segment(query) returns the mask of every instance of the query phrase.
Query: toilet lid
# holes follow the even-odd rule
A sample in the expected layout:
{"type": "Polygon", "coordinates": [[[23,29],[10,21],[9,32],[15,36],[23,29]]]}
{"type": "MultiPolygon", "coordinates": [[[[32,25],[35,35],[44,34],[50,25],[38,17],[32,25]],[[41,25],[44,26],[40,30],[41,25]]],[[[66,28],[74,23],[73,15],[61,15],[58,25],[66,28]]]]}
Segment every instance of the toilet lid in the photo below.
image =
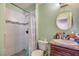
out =
{"type": "Polygon", "coordinates": [[[32,52],[32,56],[43,56],[43,52],[45,51],[39,50],[35,50],[32,52]]]}
{"type": "Polygon", "coordinates": [[[38,42],[43,43],[49,43],[46,41],[38,40],[38,42]]]}

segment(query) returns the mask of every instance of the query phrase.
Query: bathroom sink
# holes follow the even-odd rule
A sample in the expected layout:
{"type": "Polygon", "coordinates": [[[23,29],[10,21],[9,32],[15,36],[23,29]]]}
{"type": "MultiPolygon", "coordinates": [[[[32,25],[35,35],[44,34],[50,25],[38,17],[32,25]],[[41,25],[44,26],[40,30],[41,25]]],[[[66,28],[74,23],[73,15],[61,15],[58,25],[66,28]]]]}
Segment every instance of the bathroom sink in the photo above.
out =
{"type": "Polygon", "coordinates": [[[50,42],[50,43],[61,46],[74,49],[79,50],[79,44],[77,42],[68,40],[58,39],[52,39],[50,42]]]}
{"type": "Polygon", "coordinates": [[[74,41],[67,40],[59,39],[53,39],[52,42],[55,42],[60,44],[71,45],[79,45],[74,41]]]}

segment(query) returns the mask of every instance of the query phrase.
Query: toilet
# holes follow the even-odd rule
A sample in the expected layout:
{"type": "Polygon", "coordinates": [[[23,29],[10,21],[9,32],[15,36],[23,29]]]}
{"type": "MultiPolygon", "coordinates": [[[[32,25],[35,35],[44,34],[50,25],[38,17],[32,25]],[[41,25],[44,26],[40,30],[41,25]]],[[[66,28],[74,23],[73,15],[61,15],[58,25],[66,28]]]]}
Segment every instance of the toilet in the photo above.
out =
{"type": "Polygon", "coordinates": [[[38,40],[38,45],[39,49],[33,51],[31,55],[34,56],[43,56],[44,50],[45,52],[48,48],[48,42],[46,41],[38,40]]]}

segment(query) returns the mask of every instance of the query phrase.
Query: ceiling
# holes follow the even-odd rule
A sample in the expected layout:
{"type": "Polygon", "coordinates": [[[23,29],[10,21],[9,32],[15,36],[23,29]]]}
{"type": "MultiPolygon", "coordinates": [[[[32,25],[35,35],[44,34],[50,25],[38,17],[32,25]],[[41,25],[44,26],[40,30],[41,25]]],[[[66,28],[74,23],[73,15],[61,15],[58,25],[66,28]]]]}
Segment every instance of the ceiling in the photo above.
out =
{"type": "MultiPolygon", "coordinates": [[[[31,11],[35,11],[35,8],[36,4],[34,3],[12,3],[26,11],[33,12],[31,11]]],[[[72,6],[70,7],[79,7],[78,4],[79,6],[79,3],[69,3],[68,5],[72,6]]],[[[40,3],[39,5],[41,5],[40,3]]]]}
{"type": "Polygon", "coordinates": [[[35,11],[35,3],[12,3],[21,8],[22,8],[22,9],[30,12],[35,11]]]}

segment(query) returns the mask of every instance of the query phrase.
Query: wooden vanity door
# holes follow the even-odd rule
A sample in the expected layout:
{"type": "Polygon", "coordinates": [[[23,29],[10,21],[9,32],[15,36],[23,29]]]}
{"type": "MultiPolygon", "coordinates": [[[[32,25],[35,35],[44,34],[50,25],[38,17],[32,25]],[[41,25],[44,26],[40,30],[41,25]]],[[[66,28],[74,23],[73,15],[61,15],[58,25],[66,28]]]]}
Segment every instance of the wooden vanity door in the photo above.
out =
{"type": "Polygon", "coordinates": [[[50,49],[51,47],[50,54],[52,56],[79,56],[79,50],[70,49],[68,48],[62,47],[55,45],[51,44],[50,49]]]}

